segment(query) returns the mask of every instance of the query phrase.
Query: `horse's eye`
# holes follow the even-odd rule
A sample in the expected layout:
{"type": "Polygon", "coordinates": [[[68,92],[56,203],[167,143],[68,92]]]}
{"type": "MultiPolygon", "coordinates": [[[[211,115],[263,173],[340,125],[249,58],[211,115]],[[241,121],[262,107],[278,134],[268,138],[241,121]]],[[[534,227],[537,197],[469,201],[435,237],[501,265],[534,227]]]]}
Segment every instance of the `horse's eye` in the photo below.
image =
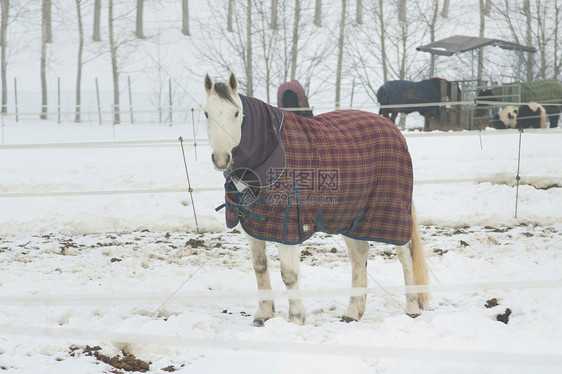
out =
{"type": "Polygon", "coordinates": [[[205,110],[204,114],[206,118],[209,118],[207,110],[206,112],[205,110]]]}
{"type": "Polygon", "coordinates": [[[239,113],[239,111],[236,111],[235,116],[236,117],[238,117],[239,113]]]}

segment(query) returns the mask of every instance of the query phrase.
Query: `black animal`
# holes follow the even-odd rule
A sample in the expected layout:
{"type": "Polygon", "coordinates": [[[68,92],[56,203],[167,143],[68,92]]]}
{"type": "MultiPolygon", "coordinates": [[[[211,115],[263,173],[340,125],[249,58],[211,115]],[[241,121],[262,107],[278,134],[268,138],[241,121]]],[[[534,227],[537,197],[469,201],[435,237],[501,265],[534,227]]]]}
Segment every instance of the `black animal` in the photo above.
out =
{"type": "MultiPolygon", "coordinates": [[[[401,80],[388,81],[381,86],[377,92],[376,96],[380,105],[394,105],[440,103],[443,95],[451,98],[451,82],[441,78],[433,78],[416,82],[401,80]],[[442,84],[447,90],[442,95],[440,91],[442,84]]],[[[429,122],[431,117],[440,118],[440,105],[424,106],[408,106],[392,108],[381,108],[378,114],[389,117],[394,123],[398,113],[409,113],[417,111],[424,116],[424,130],[429,131],[429,122]]],[[[458,89],[457,99],[460,100],[460,90],[458,89]]]]}

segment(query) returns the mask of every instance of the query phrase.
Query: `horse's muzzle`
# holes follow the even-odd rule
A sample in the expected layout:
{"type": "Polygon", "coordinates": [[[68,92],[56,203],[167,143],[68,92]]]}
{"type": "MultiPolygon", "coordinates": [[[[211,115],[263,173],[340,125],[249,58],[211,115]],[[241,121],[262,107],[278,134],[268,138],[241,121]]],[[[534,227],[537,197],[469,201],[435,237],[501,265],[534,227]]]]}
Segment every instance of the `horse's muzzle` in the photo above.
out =
{"type": "Polygon", "coordinates": [[[224,171],[227,170],[231,163],[231,158],[230,154],[225,154],[227,153],[221,154],[213,153],[211,157],[212,157],[212,161],[216,169],[220,171],[224,171]]]}

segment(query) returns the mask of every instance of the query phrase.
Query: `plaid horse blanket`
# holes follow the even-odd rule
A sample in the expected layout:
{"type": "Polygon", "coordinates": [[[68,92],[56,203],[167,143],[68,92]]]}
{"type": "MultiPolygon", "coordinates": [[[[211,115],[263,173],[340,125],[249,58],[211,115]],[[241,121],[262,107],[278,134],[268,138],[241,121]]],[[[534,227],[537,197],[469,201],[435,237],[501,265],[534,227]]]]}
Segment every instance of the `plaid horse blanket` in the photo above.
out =
{"type": "Polygon", "coordinates": [[[315,232],[338,233],[357,239],[370,240],[402,245],[410,240],[412,233],[411,205],[413,182],[412,163],[405,139],[394,124],[386,118],[372,113],[350,110],[332,112],[308,118],[282,111],[258,100],[241,95],[245,115],[240,145],[233,150],[233,170],[226,174],[225,190],[226,222],[230,229],[240,223],[245,231],[256,238],[287,244],[298,244],[311,237],[315,232]],[[275,156],[269,155],[265,148],[255,144],[266,142],[275,156]],[[251,159],[253,164],[246,168],[244,159],[251,159]],[[246,156],[253,153],[260,155],[258,159],[246,156]],[[245,188],[236,187],[241,181],[245,188]]]}
{"type": "Polygon", "coordinates": [[[492,88],[492,92],[494,96],[501,96],[506,94],[505,90],[507,89],[507,95],[512,94],[508,91],[513,90],[512,85],[520,85],[521,89],[521,102],[525,103],[536,102],[544,106],[547,115],[551,115],[560,113],[562,109],[562,85],[556,80],[541,80],[529,83],[517,82],[504,86],[500,86],[492,88]]]}

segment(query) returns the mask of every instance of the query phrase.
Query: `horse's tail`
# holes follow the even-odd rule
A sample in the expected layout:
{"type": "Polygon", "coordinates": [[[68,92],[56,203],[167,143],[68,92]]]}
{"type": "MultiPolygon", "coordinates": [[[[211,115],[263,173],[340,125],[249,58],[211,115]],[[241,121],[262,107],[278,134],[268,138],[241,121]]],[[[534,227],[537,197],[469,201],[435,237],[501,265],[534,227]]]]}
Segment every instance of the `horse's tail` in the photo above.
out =
{"type": "MultiPolygon", "coordinates": [[[[413,229],[411,241],[412,245],[412,251],[414,274],[414,280],[416,285],[429,285],[429,275],[427,262],[421,239],[416,214],[413,204],[412,205],[412,213],[413,229]]],[[[430,297],[430,292],[420,292],[418,295],[418,302],[421,309],[425,309],[430,297]]]]}

